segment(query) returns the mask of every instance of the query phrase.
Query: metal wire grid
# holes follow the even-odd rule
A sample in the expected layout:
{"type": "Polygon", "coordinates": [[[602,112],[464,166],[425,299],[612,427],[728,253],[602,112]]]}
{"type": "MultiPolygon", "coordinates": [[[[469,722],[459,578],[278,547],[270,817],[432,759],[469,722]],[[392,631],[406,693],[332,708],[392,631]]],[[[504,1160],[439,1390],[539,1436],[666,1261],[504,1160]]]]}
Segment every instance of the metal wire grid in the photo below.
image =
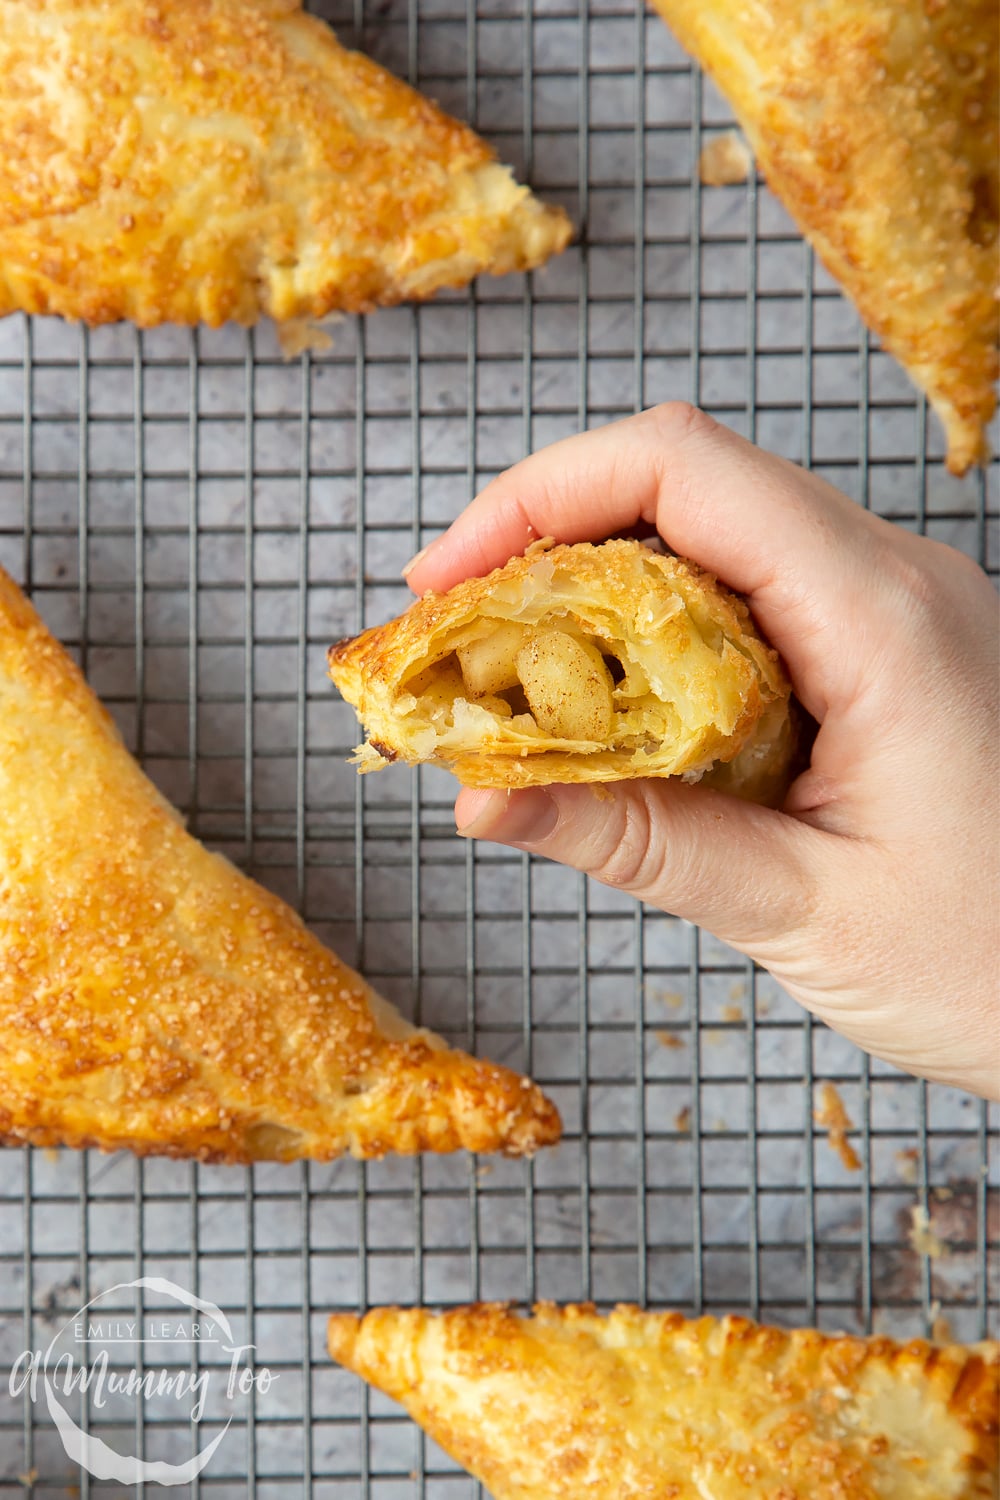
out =
{"type": "MultiPolygon", "coordinates": [[[[691,397],[756,439],[826,474],[861,502],[996,564],[996,469],[958,484],[942,472],[940,437],[894,365],[876,350],[763,188],[701,189],[695,169],[702,142],[729,114],[658,23],[626,0],[581,11],[566,3],[414,1],[326,12],[340,30],[483,130],[539,189],[570,207],[583,241],[546,271],[337,327],[332,351],[285,364],[269,331],[79,330],[53,322],[0,322],[0,556],[71,645],[150,773],[204,837],[279,892],[407,1012],[469,1048],[532,1072],[562,1107],[567,1139],[532,1164],[458,1158],[236,1170],[116,1157],[9,1151],[0,1155],[0,1359],[3,1370],[100,1289],[142,1274],[163,1274],[218,1303],[277,1380],[268,1395],[210,1406],[198,1434],[154,1401],[82,1410],[81,1419],[143,1457],[185,1458],[236,1409],[236,1421],[190,1495],[467,1497],[480,1491],[391,1407],[324,1359],[323,1320],[331,1307],[486,1297],[630,1299],[690,1309],[740,1309],[781,1322],[924,1333],[940,1307],[958,1337],[980,1337],[998,1303],[996,1119],[969,1097],[900,1077],[808,1020],[768,978],[708,935],[553,867],[453,839],[449,779],[432,770],[357,780],[344,762],[355,726],[322,677],[324,644],[404,605],[398,568],[493,473],[535,446],[666,397],[691,397]],[[855,1126],[861,1173],[848,1173],[810,1121],[817,1081],[836,1081],[855,1126]],[[949,1248],[945,1259],[918,1257],[907,1236],[912,1206],[926,1207],[949,1248]]],[[[0,1494],[111,1491],[68,1463],[43,1408],[8,1396],[0,1389],[0,1494]]],[[[193,1372],[213,1358],[195,1345],[193,1372]]]]}

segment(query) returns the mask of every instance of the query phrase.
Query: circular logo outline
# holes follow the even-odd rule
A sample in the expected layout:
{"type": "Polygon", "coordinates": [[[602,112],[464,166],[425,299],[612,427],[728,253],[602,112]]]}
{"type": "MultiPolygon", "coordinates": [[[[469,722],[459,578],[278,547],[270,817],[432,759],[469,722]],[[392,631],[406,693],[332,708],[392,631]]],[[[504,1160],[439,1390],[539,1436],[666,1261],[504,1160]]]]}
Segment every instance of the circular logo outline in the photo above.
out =
{"type": "Polygon", "coordinates": [[[180,1464],[172,1464],[162,1460],[145,1460],[132,1455],[119,1454],[94,1433],[84,1432],[57,1399],[49,1379],[48,1367],[54,1346],[65,1329],[97,1302],[119,1290],[146,1289],[170,1296],[192,1310],[203,1312],[219,1325],[232,1346],[232,1331],[226,1315],[215,1303],[194,1295],[167,1278],[139,1277],[132,1281],[116,1284],[95,1295],[59,1327],[47,1347],[42,1362],[42,1374],[46,1403],[68,1458],[99,1480],[110,1480],[127,1485],[146,1482],[172,1487],[189,1483],[205,1469],[234,1420],[231,1414],[219,1433],[196,1455],[180,1464]]]}

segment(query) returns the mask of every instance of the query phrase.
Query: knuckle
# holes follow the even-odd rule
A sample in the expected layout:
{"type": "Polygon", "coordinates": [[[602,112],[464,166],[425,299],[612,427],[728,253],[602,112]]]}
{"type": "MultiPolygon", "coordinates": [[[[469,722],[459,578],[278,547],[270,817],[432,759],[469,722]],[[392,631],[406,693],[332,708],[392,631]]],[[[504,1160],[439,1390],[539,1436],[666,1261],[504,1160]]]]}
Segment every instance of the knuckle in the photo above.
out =
{"type": "Polygon", "coordinates": [[[656,825],[647,799],[640,791],[622,798],[618,816],[609,825],[603,847],[589,873],[609,886],[637,893],[651,890],[656,887],[663,873],[665,853],[661,840],[656,836],[656,825]]]}
{"type": "Polygon", "coordinates": [[[713,418],[691,402],[684,400],[677,400],[658,404],[642,414],[643,419],[649,422],[658,440],[672,446],[678,446],[690,440],[709,437],[718,430],[718,425],[713,418]]]}
{"type": "Polygon", "coordinates": [[[909,605],[921,613],[933,609],[940,600],[940,585],[927,563],[931,561],[930,553],[897,555],[893,561],[892,576],[897,591],[903,595],[909,605]]]}
{"type": "Polygon", "coordinates": [[[957,598],[964,598],[971,590],[974,596],[980,588],[992,590],[985,573],[971,557],[946,543],[925,536],[913,537],[904,536],[889,558],[890,575],[897,591],[919,615],[937,614],[943,609],[951,608],[957,598]]]}
{"type": "Polygon", "coordinates": [[[969,589],[981,591],[985,598],[989,592],[989,599],[993,600],[993,588],[983,568],[973,557],[951,545],[931,538],[923,538],[928,544],[928,556],[933,572],[952,588],[963,592],[969,589]]]}

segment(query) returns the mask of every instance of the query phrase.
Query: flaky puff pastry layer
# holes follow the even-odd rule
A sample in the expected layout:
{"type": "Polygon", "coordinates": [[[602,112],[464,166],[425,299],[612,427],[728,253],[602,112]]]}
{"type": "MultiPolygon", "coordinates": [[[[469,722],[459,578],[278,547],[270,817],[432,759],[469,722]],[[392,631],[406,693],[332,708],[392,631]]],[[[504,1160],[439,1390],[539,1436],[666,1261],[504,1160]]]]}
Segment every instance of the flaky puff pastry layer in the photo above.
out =
{"type": "Polygon", "coordinates": [[[287,906],[193,839],[123,746],[111,721],[71,661],[9,578],[0,571],[0,1141],[85,1146],[231,1162],[457,1149],[525,1153],[559,1138],[557,1111],[530,1082],[505,1069],[449,1049],[434,1034],[412,1028],[353,971],[316,940],[287,906]]]}
{"type": "Polygon", "coordinates": [[[420,1309],[377,1308],[361,1319],[343,1313],[330,1318],[328,1339],[331,1356],[398,1401],[433,1438],[486,1486],[494,1500],[777,1500],[982,1500],[996,1494],[998,1345],[938,1346],[762,1327],[737,1317],[688,1319],[621,1306],[604,1318],[589,1307],[540,1304],[528,1318],[499,1305],[481,1304],[432,1315],[420,1309]]]}
{"type": "Polygon", "coordinates": [[[469,579],[441,595],[428,593],[397,619],[330,648],[329,673],[366,728],[368,739],[356,756],[362,773],[395,761],[442,763],[469,786],[509,788],[559,782],[597,782],[681,774],[759,801],[779,802],[787,785],[796,740],[789,707],[789,687],[776,653],[759,638],[745,604],[690,562],[657,553],[633,540],[534,548],[483,578],[469,579]],[[512,671],[488,658],[494,645],[515,663],[512,671]]]}
{"type": "Polygon", "coordinates": [[[263,313],[280,320],[317,318],[334,310],[359,311],[463,284],[480,272],[504,273],[537,266],[567,244],[571,227],[563,211],[543,205],[501,165],[485,142],[370,60],[342,48],[323,22],[303,14],[298,0],[0,0],[0,312],[52,313],[97,324],[128,318],[139,324],[253,322],[263,313]]]}
{"type": "Polygon", "coordinates": [[[947,431],[949,469],[958,474],[988,456],[984,429],[994,410],[998,327],[998,116],[1000,112],[1000,9],[993,0],[817,0],[806,6],[799,0],[652,0],[681,42],[707,70],[733,106],[769,185],[873,330],[929,399],[947,431]]]}

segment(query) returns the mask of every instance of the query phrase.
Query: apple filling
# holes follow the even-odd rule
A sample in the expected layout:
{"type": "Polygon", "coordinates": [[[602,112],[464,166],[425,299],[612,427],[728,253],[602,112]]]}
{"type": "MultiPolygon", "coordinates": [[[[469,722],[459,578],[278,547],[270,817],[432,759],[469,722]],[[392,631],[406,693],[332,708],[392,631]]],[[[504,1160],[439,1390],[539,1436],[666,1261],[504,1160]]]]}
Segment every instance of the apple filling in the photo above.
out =
{"type": "Polygon", "coordinates": [[[674,714],[670,707],[652,693],[647,675],[636,662],[623,663],[612,642],[588,635],[568,620],[536,626],[496,620],[484,631],[482,623],[448,654],[404,683],[396,710],[405,713],[407,706],[432,724],[439,743],[451,742],[475,721],[481,732],[487,715],[500,739],[541,739],[581,744],[634,748],[652,735],[658,745],[674,714]],[[635,710],[641,710],[644,723],[639,725],[635,710]]]}

